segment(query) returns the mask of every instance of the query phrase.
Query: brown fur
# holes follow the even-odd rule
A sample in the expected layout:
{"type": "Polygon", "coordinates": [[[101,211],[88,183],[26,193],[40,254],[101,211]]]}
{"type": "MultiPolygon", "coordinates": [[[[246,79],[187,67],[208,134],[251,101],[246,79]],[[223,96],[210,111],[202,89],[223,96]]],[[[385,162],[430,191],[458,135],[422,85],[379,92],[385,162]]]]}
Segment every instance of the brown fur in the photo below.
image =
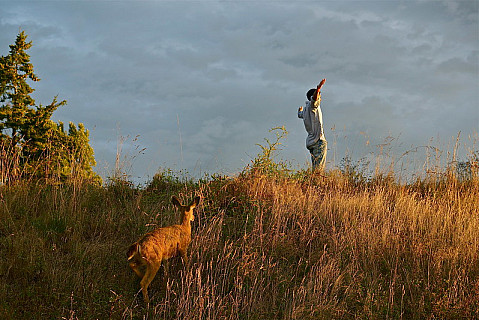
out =
{"type": "Polygon", "coordinates": [[[182,220],[181,224],[156,229],[146,234],[136,242],[131,245],[127,252],[129,265],[136,274],[142,279],[140,283],[145,302],[149,303],[147,288],[155,276],[162,262],[176,256],[180,255],[185,265],[187,264],[187,249],[191,240],[191,223],[194,219],[193,210],[199,203],[201,197],[197,197],[187,206],[183,206],[179,201],[177,197],[173,196],[171,200],[174,205],[177,206],[182,213],[182,220]],[[141,266],[146,266],[146,271],[144,274],[140,269],[141,266]]]}

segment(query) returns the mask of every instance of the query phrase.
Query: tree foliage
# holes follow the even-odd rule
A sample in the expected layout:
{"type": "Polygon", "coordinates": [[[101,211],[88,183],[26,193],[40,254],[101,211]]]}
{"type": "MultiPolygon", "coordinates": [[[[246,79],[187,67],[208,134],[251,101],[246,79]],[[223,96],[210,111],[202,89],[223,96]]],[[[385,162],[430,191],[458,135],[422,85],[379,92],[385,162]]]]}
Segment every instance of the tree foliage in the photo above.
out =
{"type": "Polygon", "coordinates": [[[40,80],[34,72],[30,57],[26,51],[31,48],[32,43],[27,41],[27,35],[23,31],[18,34],[14,45],[10,45],[10,51],[8,55],[0,57],[0,168],[1,173],[0,182],[10,181],[22,178],[29,178],[64,181],[72,177],[100,181],[99,176],[91,169],[96,164],[93,150],[89,144],[89,132],[80,122],[77,126],[70,121],[68,131],[65,130],[62,122],[55,123],[51,118],[55,110],[61,106],[66,105],[66,100],[58,101],[55,96],[51,103],[45,106],[36,104],[31,95],[34,90],[30,86],[27,81],[35,82],[40,80]]]}

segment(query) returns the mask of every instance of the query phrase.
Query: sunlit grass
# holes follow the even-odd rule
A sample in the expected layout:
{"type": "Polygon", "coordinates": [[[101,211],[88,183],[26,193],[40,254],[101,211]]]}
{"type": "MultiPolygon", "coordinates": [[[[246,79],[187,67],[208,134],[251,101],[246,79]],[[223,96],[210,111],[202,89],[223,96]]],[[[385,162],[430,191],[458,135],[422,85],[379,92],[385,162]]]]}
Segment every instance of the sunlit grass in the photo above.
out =
{"type": "Polygon", "coordinates": [[[2,186],[0,197],[0,319],[107,319],[456,319],[471,319],[479,317],[479,182],[476,174],[462,180],[447,170],[433,176],[429,175],[407,184],[397,182],[393,172],[377,174],[362,180],[355,172],[331,170],[321,175],[312,175],[309,171],[287,172],[280,166],[271,166],[265,158],[260,167],[247,168],[237,177],[212,177],[198,181],[178,179],[169,171],[161,173],[145,188],[137,188],[125,181],[115,179],[103,187],[80,182],[53,186],[31,182],[2,186]],[[170,262],[169,277],[165,278],[162,268],[150,287],[150,308],[146,307],[139,291],[139,280],[126,264],[126,248],[140,236],[153,228],[179,222],[175,210],[168,200],[174,193],[183,201],[190,201],[195,193],[202,196],[202,202],[196,212],[189,252],[190,263],[186,270],[177,258],[170,262]]]}

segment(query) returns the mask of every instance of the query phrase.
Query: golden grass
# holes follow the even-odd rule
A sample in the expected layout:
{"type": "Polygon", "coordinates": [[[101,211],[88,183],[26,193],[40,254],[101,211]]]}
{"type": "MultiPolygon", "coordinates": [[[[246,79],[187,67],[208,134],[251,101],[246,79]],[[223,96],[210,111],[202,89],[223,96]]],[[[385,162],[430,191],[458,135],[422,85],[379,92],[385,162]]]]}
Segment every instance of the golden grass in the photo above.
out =
{"type": "Polygon", "coordinates": [[[2,258],[0,262],[0,318],[133,319],[466,319],[479,318],[479,183],[476,177],[462,183],[449,174],[430,182],[427,178],[408,185],[394,183],[392,179],[378,179],[357,184],[335,170],[316,177],[304,174],[294,178],[264,175],[253,170],[234,178],[215,178],[198,182],[162,181],[144,189],[136,189],[127,184],[115,183],[106,187],[62,185],[54,187],[29,184],[2,187],[0,201],[0,246],[2,258]],[[146,308],[139,293],[136,276],[130,271],[124,257],[125,251],[138,235],[160,226],[169,225],[179,220],[167,199],[178,193],[187,200],[196,192],[204,199],[197,212],[189,251],[190,263],[186,270],[179,259],[171,259],[169,277],[158,275],[150,286],[150,309],[146,308]]]}

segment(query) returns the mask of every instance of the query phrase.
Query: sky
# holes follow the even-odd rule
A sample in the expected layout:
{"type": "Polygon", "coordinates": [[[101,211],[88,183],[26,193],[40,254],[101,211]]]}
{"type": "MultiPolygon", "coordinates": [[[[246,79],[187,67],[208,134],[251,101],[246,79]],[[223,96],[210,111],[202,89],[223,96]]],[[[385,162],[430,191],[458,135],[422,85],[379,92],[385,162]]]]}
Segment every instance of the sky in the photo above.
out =
{"type": "Polygon", "coordinates": [[[479,1],[422,0],[418,1],[155,1],[0,1],[0,55],[5,56],[21,30],[25,31],[33,45],[29,52],[35,73],[42,81],[29,84],[35,89],[33,96],[38,104],[48,105],[55,96],[68,103],[55,112],[52,119],[56,121],[83,123],[89,131],[97,163],[95,170],[105,178],[113,176],[116,166],[132,180],[140,183],[148,181],[159,171],[170,170],[197,177],[206,174],[235,175],[246,167],[261,151],[260,145],[266,146],[276,140],[273,128],[284,126],[288,133],[273,159],[288,163],[293,170],[307,168],[310,163],[309,153],[305,147],[306,132],[302,120],[297,118],[297,108],[305,103],[307,90],[316,86],[325,77],[321,104],[326,138],[328,142],[327,170],[339,168],[347,157],[357,164],[369,164],[369,168],[392,163],[400,173],[416,173],[453,160],[466,161],[479,147],[479,1]]]}

